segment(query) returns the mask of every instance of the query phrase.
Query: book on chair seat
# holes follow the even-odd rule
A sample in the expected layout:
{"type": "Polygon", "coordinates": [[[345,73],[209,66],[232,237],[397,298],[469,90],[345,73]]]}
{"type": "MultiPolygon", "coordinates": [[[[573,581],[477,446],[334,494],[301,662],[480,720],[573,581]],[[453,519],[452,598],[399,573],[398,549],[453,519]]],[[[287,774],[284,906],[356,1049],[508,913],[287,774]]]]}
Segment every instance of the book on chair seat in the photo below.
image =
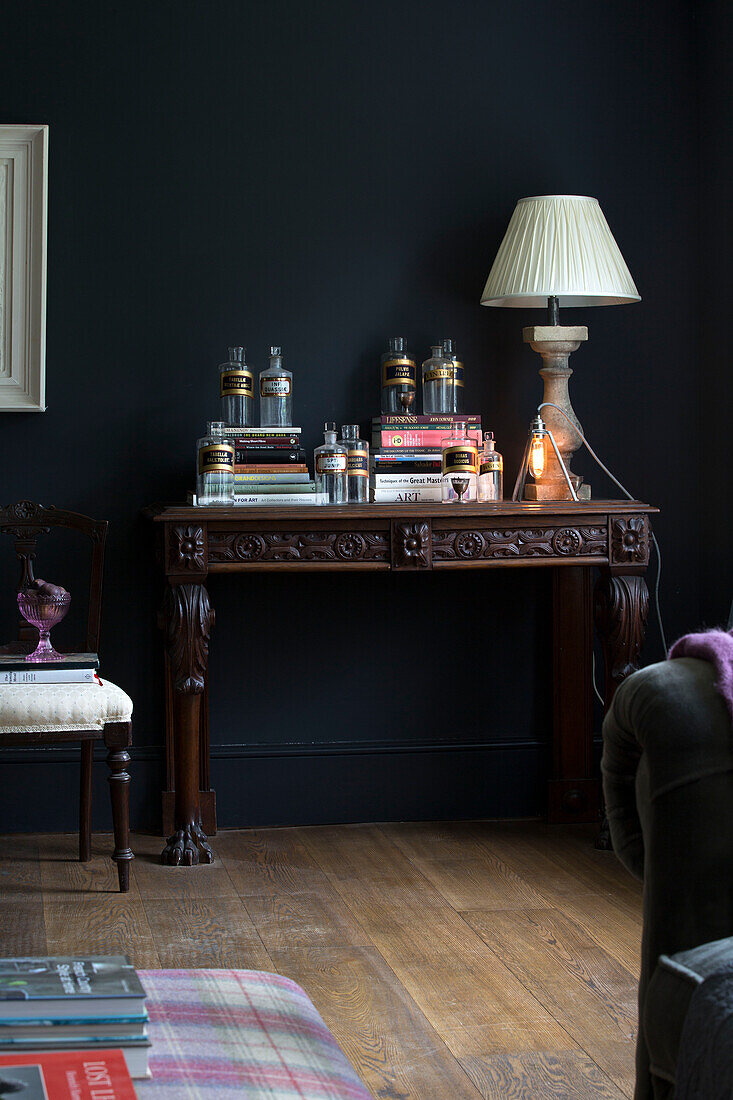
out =
{"type": "Polygon", "coordinates": [[[98,654],[93,653],[75,653],[65,654],[60,660],[45,662],[27,662],[25,654],[14,654],[0,653],[0,684],[77,683],[92,683],[96,681],[95,673],[99,666],[98,654]]]}

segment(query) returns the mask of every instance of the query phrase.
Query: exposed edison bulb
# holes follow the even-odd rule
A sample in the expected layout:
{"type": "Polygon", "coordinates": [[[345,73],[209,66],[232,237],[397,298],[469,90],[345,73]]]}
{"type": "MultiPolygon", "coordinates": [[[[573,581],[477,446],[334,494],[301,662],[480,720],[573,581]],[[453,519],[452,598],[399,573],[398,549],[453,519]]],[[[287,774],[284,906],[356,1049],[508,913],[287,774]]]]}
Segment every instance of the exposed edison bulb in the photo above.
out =
{"type": "Polygon", "coordinates": [[[545,437],[543,434],[533,433],[530,446],[529,461],[529,469],[535,479],[541,478],[545,468],[545,437]]]}

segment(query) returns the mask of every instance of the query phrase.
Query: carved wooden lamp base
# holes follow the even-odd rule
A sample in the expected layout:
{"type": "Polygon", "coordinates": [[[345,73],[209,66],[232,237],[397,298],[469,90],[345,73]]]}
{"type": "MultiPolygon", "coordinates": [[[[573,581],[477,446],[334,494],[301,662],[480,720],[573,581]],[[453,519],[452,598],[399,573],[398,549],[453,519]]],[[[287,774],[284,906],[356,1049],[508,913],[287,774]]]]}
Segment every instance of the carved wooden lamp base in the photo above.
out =
{"type": "MultiPolygon", "coordinates": [[[[582,439],[576,428],[582,430],[571,404],[568,386],[569,379],[573,372],[569,365],[569,357],[588,337],[587,326],[544,325],[524,327],[523,338],[543,358],[543,366],[539,372],[544,381],[543,401],[556,406],[543,408],[541,415],[552,434],[579,499],[590,500],[590,487],[582,485],[583,478],[570,470],[572,457],[581,445],[582,439]]],[[[547,467],[540,480],[525,486],[524,499],[540,501],[571,500],[572,496],[556,456],[549,450],[547,457],[547,467]]]]}

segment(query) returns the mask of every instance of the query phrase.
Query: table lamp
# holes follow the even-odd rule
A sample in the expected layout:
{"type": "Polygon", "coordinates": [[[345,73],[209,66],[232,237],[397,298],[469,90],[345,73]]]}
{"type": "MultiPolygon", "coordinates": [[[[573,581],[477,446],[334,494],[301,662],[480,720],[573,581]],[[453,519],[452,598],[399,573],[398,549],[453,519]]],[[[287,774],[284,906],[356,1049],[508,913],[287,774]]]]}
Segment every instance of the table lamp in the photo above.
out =
{"type": "MultiPolygon", "coordinates": [[[[548,406],[544,419],[553,436],[579,499],[590,499],[590,488],[570,469],[572,456],[582,442],[573,425],[581,428],[570,402],[568,383],[572,371],[568,363],[570,354],[588,339],[588,327],[559,325],[559,308],[622,304],[641,300],[635,285],[596,198],[582,196],[550,195],[519,199],[493,264],[481,298],[482,305],[548,309],[547,324],[523,328],[523,340],[542,356],[543,366],[539,372],[544,380],[543,401],[560,407],[569,419],[548,406]]],[[[545,500],[572,499],[567,480],[554,454],[549,452],[547,465],[541,476],[524,488],[525,499],[545,500]]]]}

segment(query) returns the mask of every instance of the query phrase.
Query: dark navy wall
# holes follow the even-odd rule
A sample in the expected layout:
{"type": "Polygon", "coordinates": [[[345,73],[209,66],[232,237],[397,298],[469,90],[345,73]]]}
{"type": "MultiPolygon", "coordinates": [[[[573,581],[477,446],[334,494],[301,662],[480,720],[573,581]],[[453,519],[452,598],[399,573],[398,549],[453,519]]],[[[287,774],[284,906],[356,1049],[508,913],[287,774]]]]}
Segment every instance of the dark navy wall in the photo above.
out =
{"type": "MultiPolygon", "coordinates": [[[[479,307],[482,285],[518,196],[562,191],[598,196],[643,297],[639,306],[567,312],[566,321],[588,323],[591,341],[574,355],[573,404],[599,453],[636,495],[663,508],[656,528],[665,550],[664,611],[670,636],[696,624],[706,563],[699,489],[704,470],[699,404],[699,34],[694,8],[680,0],[609,4],[424,0],[319,3],[168,0],[49,5],[33,0],[8,0],[0,43],[0,119],[51,126],[48,305],[48,412],[1,415],[2,502],[28,496],[111,519],[102,667],[135,698],[135,822],[157,826],[162,726],[160,641],[154,623],[161,590],[140,508],[157,499],[181,499],[192,482],[194,440],[217,408],[216,367],[229,343],[242,343],[258,369],[270,343],[281,343],[295,378],[295,414],[312,448],[324,419],[367,421],[378,410],[377,363],[388,335],[403,333],[421,358],[434,338],[453,336],[468,367],[468,402],[496,432],[511,483],[540,384],[537,357],[521,343],[521,330],[537,313],[479,307]]],[[[420,578],[370,576],[218,578],[210,586],[218,617],[211,648],[213,775],[223,824],[540,812],[550,723],[549,572],[420,578]],[[443,665],[457,643],[473,657],[443,665]]],[[[3,827],[72,827],[75,810],[62,799],[58,778],[75,775],[69,753],[42,762],[15,753],[0,772],[3,827]],[[32,779],[38,794],[32,806],[22,793],[32,779]]],[[[0,627],[11,634],[14,566],[4,557],[0,627]]],[[[601,497],[610,489],[585,456],[576,463],[601,497]]],[[[648,658],[660,654],[652,627],[648,658]]]]}
{"type": "Polygon", "coordinates": [[[731,210],[731,181],[733,177],[733,126],[730,119],[733,99],[733,5],[723,0],[700,4],[698,13],[700,236],[699,329],[699,380],[700,384],[702,519],[701,617],[709,625],[715,625],[727,614],[733,600],[733,462],[728,424],[733,416],[733,374],[727,367],[727,340],[724,326],[731,313],[731,256],[733,252],[733,216],[731,210]]]}

